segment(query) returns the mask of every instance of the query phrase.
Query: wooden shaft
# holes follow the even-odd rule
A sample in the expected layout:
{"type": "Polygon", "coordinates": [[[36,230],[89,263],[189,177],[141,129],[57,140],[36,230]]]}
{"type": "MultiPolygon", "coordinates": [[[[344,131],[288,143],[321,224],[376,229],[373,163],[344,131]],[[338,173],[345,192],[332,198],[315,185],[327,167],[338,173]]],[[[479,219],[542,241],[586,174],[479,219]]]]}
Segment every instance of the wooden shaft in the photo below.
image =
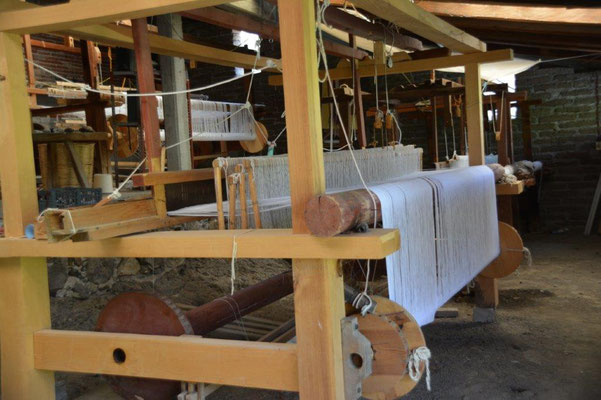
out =
{"type": "MultiPolygon", "coordinates": [[[[351,62],[353,73],[353,87],[354,93],[353,97],[355,106],[355,112],[357,128],[357,135],[360,148],[367,148],[367,141],[365,123],[365,118],[362,95],[361,80],[358,70],[358,60],[353,59],[351,62]]],[[[349,45],[355,49],[357,46],[355,36],[349,33],[349,45]]]]}
{"type": "Polygon", "coordinates": [[[362,189],[332,194],[318,195],[309,200],[306,206],[305,213],[305,222],[311,234],[321,237],[327,237],[336,235],[352,229],[362,224],[373,225],[375,217],[378,221],[381,221],[381,206],[378,197],[374,194],[370,195],[368,191],[362,189]],[[374,198],[376,203],[376,213],[374,213],[374,198]]]}
{"type": "Polygon", "coordinates": [[[213,163],[214,179],[215,190],[217,211],[218,213],[218,225],[220,230],[225,230],[225,220],[223,207],[222,178],[222,171],[221,167],[216,159],[213,163]]]}
{"type": "Polygon", "coordinates": [[[230,229],[236,229],[236,184],[234,175],[230,175],[228,178],[228,185],[229,189],[228,198],[229,209],[228,220],[229,220],[228,227],[230,229]]]}
{"type": "Polygon", "coordinates": [[[293,281],[291,272],[285,272],[246,288],[235,292],[234,295],[221,297],[201,306],[195,308],[186,312],[186,316],[190,322],[196,335],[204,335],[219,328],[252,312],[268,305],[292,293],[293,291],[293,281]]]}
{"type": "Polygon", "coordinates": [[[241,229],[248,229],[248,218],[246,198],[246,182],[244,168],[242,164],[238,164],[235,169],[238,174],[239,172],[239,193],[241,212],[241,229]]]}
{"type": "Polygon", "coordinates": [[[243,160],[244,166],[248,174],[249,182],[249,187],[254,220],[255,225],[255,229],[261,229],[262,227],[259,206],[257,196],[256,187],[253,168],[249,160],[243,160]]]}
{"type": "MultiPolygon", "coordinates": [[[[161,145],[159,129],[159,123],[157,111],[158,103],[156,96],[144,96],[140,98],[140,108],[141,124],[144,134],[144,138],[148,168],[150,172],[158,172],[162,171],[161,160],[161,145]]],[[[155,93],[155,88],[154,75],[151,56],[146,18],[132,19],[132,32],[136,61],[138,84],[138,89],[140,93],[155,93]]],[[[158,215],[163,217],[166,216],[165,189],[163,185],[153,186],[153,195],[156,203],[158,215]]]]}

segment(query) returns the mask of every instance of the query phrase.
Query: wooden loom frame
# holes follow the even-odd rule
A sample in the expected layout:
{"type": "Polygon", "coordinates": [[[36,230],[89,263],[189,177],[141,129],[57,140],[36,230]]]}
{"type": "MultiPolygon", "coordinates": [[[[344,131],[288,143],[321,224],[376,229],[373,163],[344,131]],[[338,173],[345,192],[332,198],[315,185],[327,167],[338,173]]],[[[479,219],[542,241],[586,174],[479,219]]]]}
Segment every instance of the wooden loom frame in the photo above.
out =
{"type": "MultiPolygon", "coordinates": [[[[337,258],[379,259],[399,249],[400,241],[398,230],[374,230],[367,234],[354,234],[322,239],[308,235],[302,214],[308,198],[325,191],[323,167],[314,10],[314,1],[279,0],[283,76],[288,134],[293,230],[244,230],[188,232],[160,232],[78,243],[67,242],[53,243],[23,239],[25,226],[35,220],[38,212],[28,98],[23,61],[21,34],[76,28],[85,31],[86,25],[106,23],[116,19],[135,18],[221,4],[232,0],[155,0],[151,6],[144,0],[120,1],[73,0],[69,3],[41,8],[15,0],[8,0],[0,9],[0,136],[4,154],[0,161],[6,239],[0,239],[0,335],[2,342],[2,395],[4,399],[54,399],[54,371],[111,374],[298,391],[302,399],[344,399],[340,321],[344,316],[343,281],[337,258]],[[295,315],[297,323],[298,344],[253,343],[190,337],[169,337],[112,333],[59,331],[51,329],[46,257],[230,257],[235,241],[238,246],[238,257],[269,257],[292,258],[295,283],[295,315]],[[117,347],[127,354],[126,362],[117,363],[112,354],[117,347]]],[[[484,164],[480,63],[489,60],[483,43],[417,7],[408,0],[360,0],[356,4],[376,15],[386,17],[452,49],[474,53],[461,59],[469,62],[466,68],[467,123],[471,165],[484,164]]],[[[425,62],[423,70],[434,67],[425,62]]]]}

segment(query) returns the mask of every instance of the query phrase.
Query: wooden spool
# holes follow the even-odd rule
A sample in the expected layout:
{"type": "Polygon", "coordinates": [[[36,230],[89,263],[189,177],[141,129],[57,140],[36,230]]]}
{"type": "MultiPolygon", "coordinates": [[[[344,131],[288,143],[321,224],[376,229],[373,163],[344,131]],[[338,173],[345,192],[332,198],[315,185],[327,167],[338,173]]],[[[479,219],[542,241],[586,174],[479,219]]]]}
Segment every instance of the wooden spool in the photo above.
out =
{"type": "Polygon", "coordinates": [[[259,122],[255,122],[256,128],[256,137],[254,140],[244,141],[240,141],[240,145],[246,152],[251,153],[258,153],[262,151],[265,147],[267,143],[268,133],[266,128],[263,124],[259,122]]]}
{"type": "Polygon", "coordinates": [[[372,344],[374,355],[372,374],[363,381],[363,398],[375,400],[389,400],[396,399],[410,392],[418,384],[407,374],[407,366],[408,358],[412,351],[425,345],[425,339],[421,330],[415,319],[401,306],[386,298],[379,296],[371,297],[377,304],[375,315],[358,318],[360,332],[366,336],[372,344]]]}
{"type": "Polygon", "coordinates": [[[507,276],[514,272],[520,265],[523,260],[523,242],[518,232],[513,227],[508,224],[503,222],[499,222],[499,231],[501,252],[499,256],[488,265],[480,274],[482,276],[488,278],[502,278],[507,276]]]}

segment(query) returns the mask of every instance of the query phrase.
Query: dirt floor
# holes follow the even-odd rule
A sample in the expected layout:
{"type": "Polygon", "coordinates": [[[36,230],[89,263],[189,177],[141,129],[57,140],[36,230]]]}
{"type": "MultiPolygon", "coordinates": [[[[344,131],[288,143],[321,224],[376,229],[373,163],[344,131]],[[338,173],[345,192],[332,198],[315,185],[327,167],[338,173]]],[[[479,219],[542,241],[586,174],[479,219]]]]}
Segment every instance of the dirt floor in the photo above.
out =
{"type": "MultiPolygon", "coordinates": [[[[422,399],[601,399],[601,236],[586,238],[575,235],[539,235],[525,236],[526,244],[532,252],[534,260],[533,267],[523,267],[513,276],[503,279],[500,283],[501,304],[497,312],[497,323],[481,325],[471,322],[472,303],[468,296],[459,296],[448,305],[459,309],[459,318],[439,320],[423,329],[433,356],[431,365],[432,377],[432,392],[427,392],[423,381],[406,399],[422,399]]],[[[296,394],[229,388],[222,388],[208,398],[214,400],[296,399],[296,394]]],[[[108,399],[105,388],[97,387],[99,398],[108,399]]],[[[285,317],[290,313],[289,302],[285,308],[285,317]]],[[[270,268],[273,273],[279,268],[270,268]]],[[[75,384],[70,378],[69,385],[75,384]]]]}

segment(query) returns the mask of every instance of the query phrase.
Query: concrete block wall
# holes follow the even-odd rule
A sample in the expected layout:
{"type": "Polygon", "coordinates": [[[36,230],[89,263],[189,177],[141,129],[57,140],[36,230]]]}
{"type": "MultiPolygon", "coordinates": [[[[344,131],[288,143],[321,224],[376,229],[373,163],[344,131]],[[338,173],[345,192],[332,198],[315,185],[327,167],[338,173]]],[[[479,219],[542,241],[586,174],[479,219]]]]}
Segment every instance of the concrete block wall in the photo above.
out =
{"type": "MultiPolygon", "coordinates": [[[[542,220],[546,229],[557,229],[565,227],[580,231],[586,222],[597,181],[601,172],[601,151],[594,150],[597,133],[595,106],[595,72],[577,73],[571,68],[543,68],[537,67],[516,76],[517,90],[527,90],[531,99],[541,99],[543,104],[531,107],[532,146],[534,158],[543,162],[549,174],[544,175],[541,196],[542,220]]],[[[520,114],[514,124],[515,153],[518,160],[523,158],[520,114]]]]}

